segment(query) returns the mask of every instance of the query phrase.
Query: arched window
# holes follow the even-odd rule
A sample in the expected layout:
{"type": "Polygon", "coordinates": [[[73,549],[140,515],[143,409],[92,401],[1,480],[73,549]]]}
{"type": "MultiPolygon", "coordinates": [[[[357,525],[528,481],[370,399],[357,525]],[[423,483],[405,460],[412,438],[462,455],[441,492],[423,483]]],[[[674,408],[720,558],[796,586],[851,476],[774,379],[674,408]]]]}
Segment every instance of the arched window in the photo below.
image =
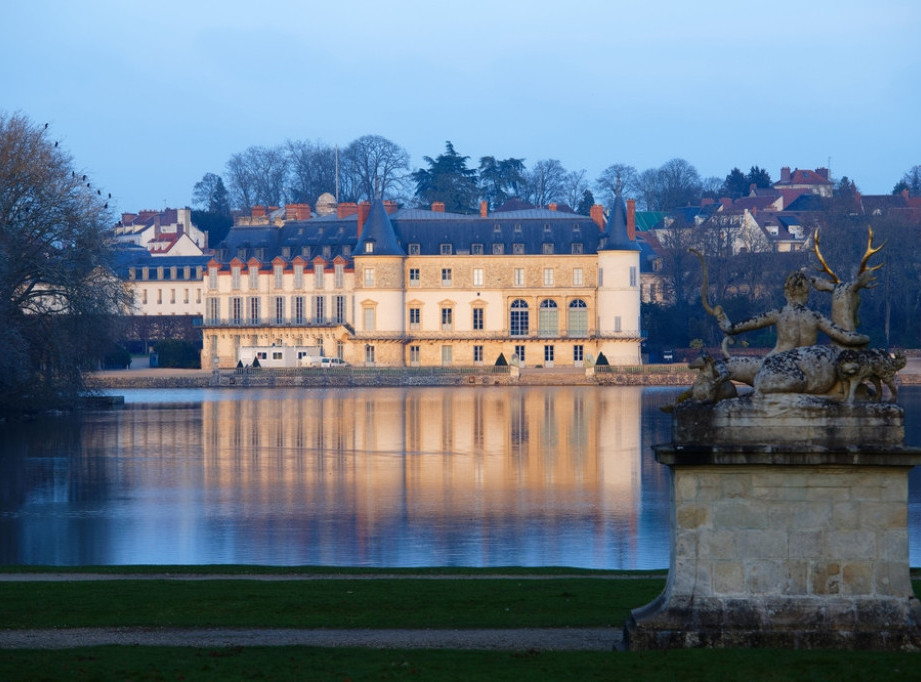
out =
{"type": "Polygon", "coordinates": [[[588,322],[587,307],[585,301],[581,299],[575,299],[569,303],[568,318],[568,332],[570,337],[584,337],[588,335],[588,322]]]}
{"type": "Polygon", "coordinates": [[[511,303],[510,310],[510,322],[509,327],[511,336],[527,336],[529,328],[529,312],[527,302],[521,299],[516,299],[511,303]]]}
{"type": "Polygon", "coordinates": [[[556,302],[550,299],[546,299],[540,302],[539,311],[539,335],[542,337],[552,337],[558,335],[559,327],[559,321],[558,308],[556,302]]]}

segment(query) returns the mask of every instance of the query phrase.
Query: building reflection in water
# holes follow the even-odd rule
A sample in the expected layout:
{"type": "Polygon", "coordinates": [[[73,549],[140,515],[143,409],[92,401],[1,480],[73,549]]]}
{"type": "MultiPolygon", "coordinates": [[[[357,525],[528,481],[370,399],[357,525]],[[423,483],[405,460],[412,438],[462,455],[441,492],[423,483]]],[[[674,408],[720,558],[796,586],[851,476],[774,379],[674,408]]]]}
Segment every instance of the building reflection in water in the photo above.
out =
{"type": "MultiPolygon", "coordinates": [[[[203,494],[214,519],[237,519],[250,527],[253,562],[371,565],[566,565],[625,568],[667,565],[667,547],[642,545],[636,531],[642,502],[641,433],[641,388],[534,387],[507,389],[457,388],[378,389],[333,389],[285,394],[285,398],[254,401],[209,401],[202,404],[203,494]]],[[[236,536],[236,523],[229,522],[223,531],[236,536]]]]}
{"type": "Polygon", "coordinates": [[[665,568],[668,563],[668,471],[653,462],[649,441],[667,439],[668,425],[649,404],[649,389],[622,387],[459,387],[396,389],[129,391],[127,409],[85,414],[82,418],[7,430],[0,457],[0,563],[77,564],[249,563],[282,565],[435,566],[563,565],[602,568],[665,568]]]}

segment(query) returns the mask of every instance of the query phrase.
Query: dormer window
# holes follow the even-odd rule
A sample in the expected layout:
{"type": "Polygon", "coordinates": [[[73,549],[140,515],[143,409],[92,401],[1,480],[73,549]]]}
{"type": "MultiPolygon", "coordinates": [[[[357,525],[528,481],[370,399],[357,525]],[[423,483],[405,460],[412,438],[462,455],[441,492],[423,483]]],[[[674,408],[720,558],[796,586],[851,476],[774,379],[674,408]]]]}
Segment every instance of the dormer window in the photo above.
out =
{"type": "Polygon", "coordinates": [[[412,243],[408,245],[408,255],[419,255],[421,251],[420,244],[416,243],[412,243]]]}
{"type": "Polygon", "coordinates": [[[496,234],[500,234],[501,232],[501,226],[499,223],[495,223],[494,226],[494,233],[496,234]]]}
{"type": "Polygon", "coordinates": [[[342,252],[343,256],[347,257],[351,255],[351,246],[347,244],[342,246],[342,252]]]}
{"type": "Polygon", "coordinates": [[[522,243],[513,243],[513,254],[517,255],[521,255],[525,253],[525,245],[522,243]]]}
{"type": "Polygon", "coordinates": [[[572,245],[571,252],[574,254],[583,254],[583,244],[578,242],[573,242],[572,245]]]}
{"type": "Polygon", "coordinates": [[[500,243],[493,243],[492,247],[492,251],[493,255],[502,255],[504,252],[504,244],[500,243]]]}
{"type": "Polygon", "coordinates": [[[520,223],[516,223],[514,226],[514,232],[519,235],[522,231],[522,227],[520,223]]]}
{"type": "Polygon", "coordinates": [[[452,255],[452,245],[449,243],[444,243],[440,245],[440,255],[452,255]]]}
{"type": "Polygon", "coordinates": [[[551,242],[546,242],[542,244],[542,253],[545,255],[550,255],[554,253],[554,244],[551,242]]]}
{"type": "Polygon", "coordinates": [[[364,249],[364,254],[370,254],[374,253],[374,240],[368,240],[365,242],[364,249]]]}
{"type": "Polygon", "coordinates": [[[481,255],[484,253],[484,249],[483,244],[479,243],[470,244],[472,245],[470,251],[472,255],[481,255]]]}
{"type": "Polygon", "coordinates": [[[301,250],[301,256],[306,259],[310,259],[311,253],[311,247],[309,246],[303,246],[301,250]]]}

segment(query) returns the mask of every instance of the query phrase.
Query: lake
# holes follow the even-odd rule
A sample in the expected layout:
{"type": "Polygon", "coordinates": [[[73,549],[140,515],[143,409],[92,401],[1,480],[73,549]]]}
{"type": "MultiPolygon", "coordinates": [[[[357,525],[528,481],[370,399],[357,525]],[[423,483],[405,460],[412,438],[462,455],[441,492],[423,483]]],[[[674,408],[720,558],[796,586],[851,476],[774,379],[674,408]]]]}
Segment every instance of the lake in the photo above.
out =
{"type": "MultiPolygon", "coordinates": [[[[566,566],[605,569],[663,569],[669,562],[669,480],[667,468],[654,462],[651,444],[669,441],[670,417],[657,408],[673,400],[677,388],[563,387],[122,390],[126,408],[5,426],[0,451],[0,564],[93,565],[160,564],[238,564],[394,567],[443,566],[566,566]]],[[[921,477],[911,475],[910,533],[912,566],[921,565],[921,477]]],[[[921,389],[903,388],[908,444],[921,444],[921,389]]]]}

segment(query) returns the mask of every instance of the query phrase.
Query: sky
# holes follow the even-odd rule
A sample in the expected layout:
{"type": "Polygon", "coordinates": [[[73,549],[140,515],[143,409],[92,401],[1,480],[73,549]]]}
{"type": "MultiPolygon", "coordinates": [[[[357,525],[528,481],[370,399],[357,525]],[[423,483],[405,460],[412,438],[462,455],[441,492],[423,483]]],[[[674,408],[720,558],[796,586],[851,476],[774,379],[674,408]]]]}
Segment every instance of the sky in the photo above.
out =
{"type": "Polygon", "coordinates": [[[778,0],[774,2],[637,0],[457,0],[221,1],[29,0],[0,6],[0,114],[22,114],[48,128],[97,186],[112,194],[118,212],[190,205],[193,185],[207,172],[223,174],[229,157],[253,145],[275,146],[295,139],[343,146],[365,134],[382,135],[408,150],[414,170],[444,151],[448,139],[475,169],[481,156],[524,158],[529,167],[540,159],[557,159],[569,170],[584,170],[592,181],[611,163],[626,163],[642,171],[677,157],[693,163],[702,177],[725,177],[733,167],[762,166],[777,180],[782,168],[830,167],[833,178],[850,177],[864,194],[888,193],[905,172],[921,162],[921,49],[921,3],[916,0],[778,0]]]}

